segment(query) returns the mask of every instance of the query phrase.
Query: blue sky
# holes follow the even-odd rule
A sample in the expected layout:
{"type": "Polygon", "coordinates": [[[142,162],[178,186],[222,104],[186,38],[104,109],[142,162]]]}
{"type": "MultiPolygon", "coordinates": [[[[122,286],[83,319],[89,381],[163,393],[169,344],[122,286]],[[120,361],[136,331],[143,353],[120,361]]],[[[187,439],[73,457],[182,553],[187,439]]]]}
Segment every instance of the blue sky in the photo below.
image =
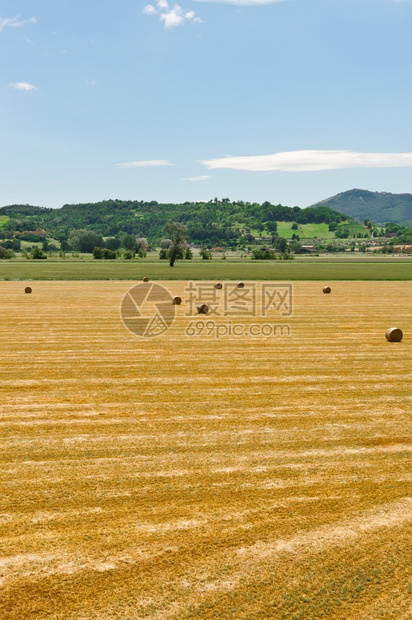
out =
{"type": "Polygon", "coordinates": [[[412,191],[412,0],[297,0],[165,1],[99,0],[2,0],[0,7],[0,205],[23,203],[52,207],[111,198],[180,202],[221,197],[304,207],[332,195],[354,188],[400,193],[412,191]]]}

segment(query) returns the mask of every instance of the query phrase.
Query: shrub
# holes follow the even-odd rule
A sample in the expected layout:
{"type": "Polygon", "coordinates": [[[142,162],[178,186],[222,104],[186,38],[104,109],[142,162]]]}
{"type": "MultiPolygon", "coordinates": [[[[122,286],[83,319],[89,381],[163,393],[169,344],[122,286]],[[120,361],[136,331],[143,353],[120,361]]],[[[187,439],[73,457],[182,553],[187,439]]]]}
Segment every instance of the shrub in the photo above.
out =
{"type": "MultiPolygon", "coordinates": [[[[110,250],[107,248],[94,247],[93,252],[93,257],[96,258],[100,259],[104,258],[106,259],[113,260],[117,258],[117,254],[115,250],[110,250]]],[[[133,258],[133,252],[131,257],[126,256],[124,257],[127,258],[133,258]]],[[[125,252],[125,256],[127,254],[127,252],[125,252]]]]}
{"type": "Polygon", "coordinates": [[[1,246],[0,247],[0,259],[10,259],[14,257],[14,253],[12,249],[6,249],[5,247],[1,246]]]}
{"type": "Polygon", "coordinates": [[[252,260],[276,260],[276,256],[274,251],[270,249],[263,247],[261,248],[257,248],[253,250],[252,255],[252,260]]]}
{"type": "Polygon", "coordinates": [[[212,259],[212,255],[210,251],[205,249],[201,249],[199,253],[203,260],[210,260],[212,259]]]}
{"type": "Polygon", "coordinates": [[[32,257],[32,258],[36,260],[39,259],[47,259],[47,257],[43,252],[38,246],[36,246],[32,248],[32,253],[31,251],[32,257]]]}
{"type": "Polygon", "coordinates": [[[118,258],[115,250],[107,249],[109,248],[104,248],[102,251],[103,260],[104,259],[110,259],[110,260],[118,258]]]}

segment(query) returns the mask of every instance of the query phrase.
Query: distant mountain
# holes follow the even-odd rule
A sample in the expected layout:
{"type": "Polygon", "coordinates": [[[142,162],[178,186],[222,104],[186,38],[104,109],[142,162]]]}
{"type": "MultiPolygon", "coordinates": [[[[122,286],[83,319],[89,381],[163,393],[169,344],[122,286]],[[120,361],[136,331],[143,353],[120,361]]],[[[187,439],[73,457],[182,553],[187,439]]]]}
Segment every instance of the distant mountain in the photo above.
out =
{"type": "Polygon", "coordinates": [[[365,219],[369,219],[373,222],[380,224],[384,224],[388,222],[401,223],[412,225],[412,194],[408,193],[402,194],[393,194],[385,192],[373,192],[365,190],[356,189],[352,189],[321,201],[311,206],[313,207],[326,206],[350,216],[361,222],[365,219]]]}

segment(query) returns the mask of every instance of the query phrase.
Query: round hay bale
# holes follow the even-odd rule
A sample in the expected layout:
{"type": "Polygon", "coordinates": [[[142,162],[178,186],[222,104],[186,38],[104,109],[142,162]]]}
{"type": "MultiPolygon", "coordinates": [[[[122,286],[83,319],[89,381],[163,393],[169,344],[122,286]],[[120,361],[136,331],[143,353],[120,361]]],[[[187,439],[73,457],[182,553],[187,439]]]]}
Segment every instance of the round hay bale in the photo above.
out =
{"type": "Polygon", "coordinates": [[[143,282],[149,282],[149,278],[147,277],[143,277],[143,282]]]}
{"type": "Polygon", "coordinates": [[[242,282],[238,282],[237,287],[240,288],[244,288],[244,283],[242,282]]]}
{"type": "Polygon", "coordinates": [[[32,293],[32,288],[28,286],[28,287],[25,288],[25,294],[29,294],[32,293]]]}
{"type": "Polygon", "coordinates": [[[206,314],[209,312],[209,308],[207,304],[201,304],[196,307],[198,314],[206,314]]]}
{"type": "Polygon", "coordinates": [[[172,303],[175,305],[180,305],[182,301],[181,297],[177,296],[173,297],[172,303]]]}
{"type": "Polygon", "coordinates": [[[222,289],[222,284],[220,283],[216,283],[215,286],[216,289],[222,289]]]}
{"type": "Polygon", "coordinates": [[[390,342],[399,342],[401,341],[403,337],[403,333],[401,329],[394,327],[392,327],[386,331],[386,339],[390,342]]]}
{"type": "Polygon", "coordinates": [[[325,286],[324,288],[323,286],[323,293],[327,294],[331,293],[331,288],[329,286],[325,286]]]}

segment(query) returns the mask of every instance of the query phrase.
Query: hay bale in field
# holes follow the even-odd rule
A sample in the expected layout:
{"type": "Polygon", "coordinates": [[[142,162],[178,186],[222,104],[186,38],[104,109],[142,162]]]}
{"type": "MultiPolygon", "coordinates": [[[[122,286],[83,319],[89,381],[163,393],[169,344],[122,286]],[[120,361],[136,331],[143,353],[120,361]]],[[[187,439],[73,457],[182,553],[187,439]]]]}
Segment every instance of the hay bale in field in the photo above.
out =
{"type": "Polygon", "coordinates": [[[143,277],[143,282],[149,282],[149,278],[147,277],[143,277]]]}
{"type": "Polygon", "coordinates": [[[399,342],[401,341],[403,337],[403,333],[401,329],[394,327],[392,327],[386,331],[386,339],[390,342],[399,342]]]}
{"type": "Polygon", "coordinates": [[[182,301],[181,297],[177,296],[173,297],[172,303],[175,305],[180,305],[182,301]]]}
{"type": "Polygon", "coordinates": [[[240,288],[244,288],[244,283],[242,282],[238,282],[237,287],[240,288]]]}
{"type": "Polygon", "coordinates": [[[32,288],[28,286],[28,287],[25,288],[25,294],[29,294],[32,293],[32,288]]]}
{"type": "Polygon", "coordinates": [[[323,286],[323,293],[327,294],[331,293],[331,288],[329,286],[325,286],[324,288],[323,286]]]}
{"type": "Polygon", "coordinates": [[[216,289],[222,289],[222,284],[220,283],[216,283],[215,286],[216,289]]]}
{"type": "Polygon", "coordinates": [[[201,304],[197,306],[196,307],[198,314],[208,314],[209,310],[209,308],[207,304],[201,304]]]}

